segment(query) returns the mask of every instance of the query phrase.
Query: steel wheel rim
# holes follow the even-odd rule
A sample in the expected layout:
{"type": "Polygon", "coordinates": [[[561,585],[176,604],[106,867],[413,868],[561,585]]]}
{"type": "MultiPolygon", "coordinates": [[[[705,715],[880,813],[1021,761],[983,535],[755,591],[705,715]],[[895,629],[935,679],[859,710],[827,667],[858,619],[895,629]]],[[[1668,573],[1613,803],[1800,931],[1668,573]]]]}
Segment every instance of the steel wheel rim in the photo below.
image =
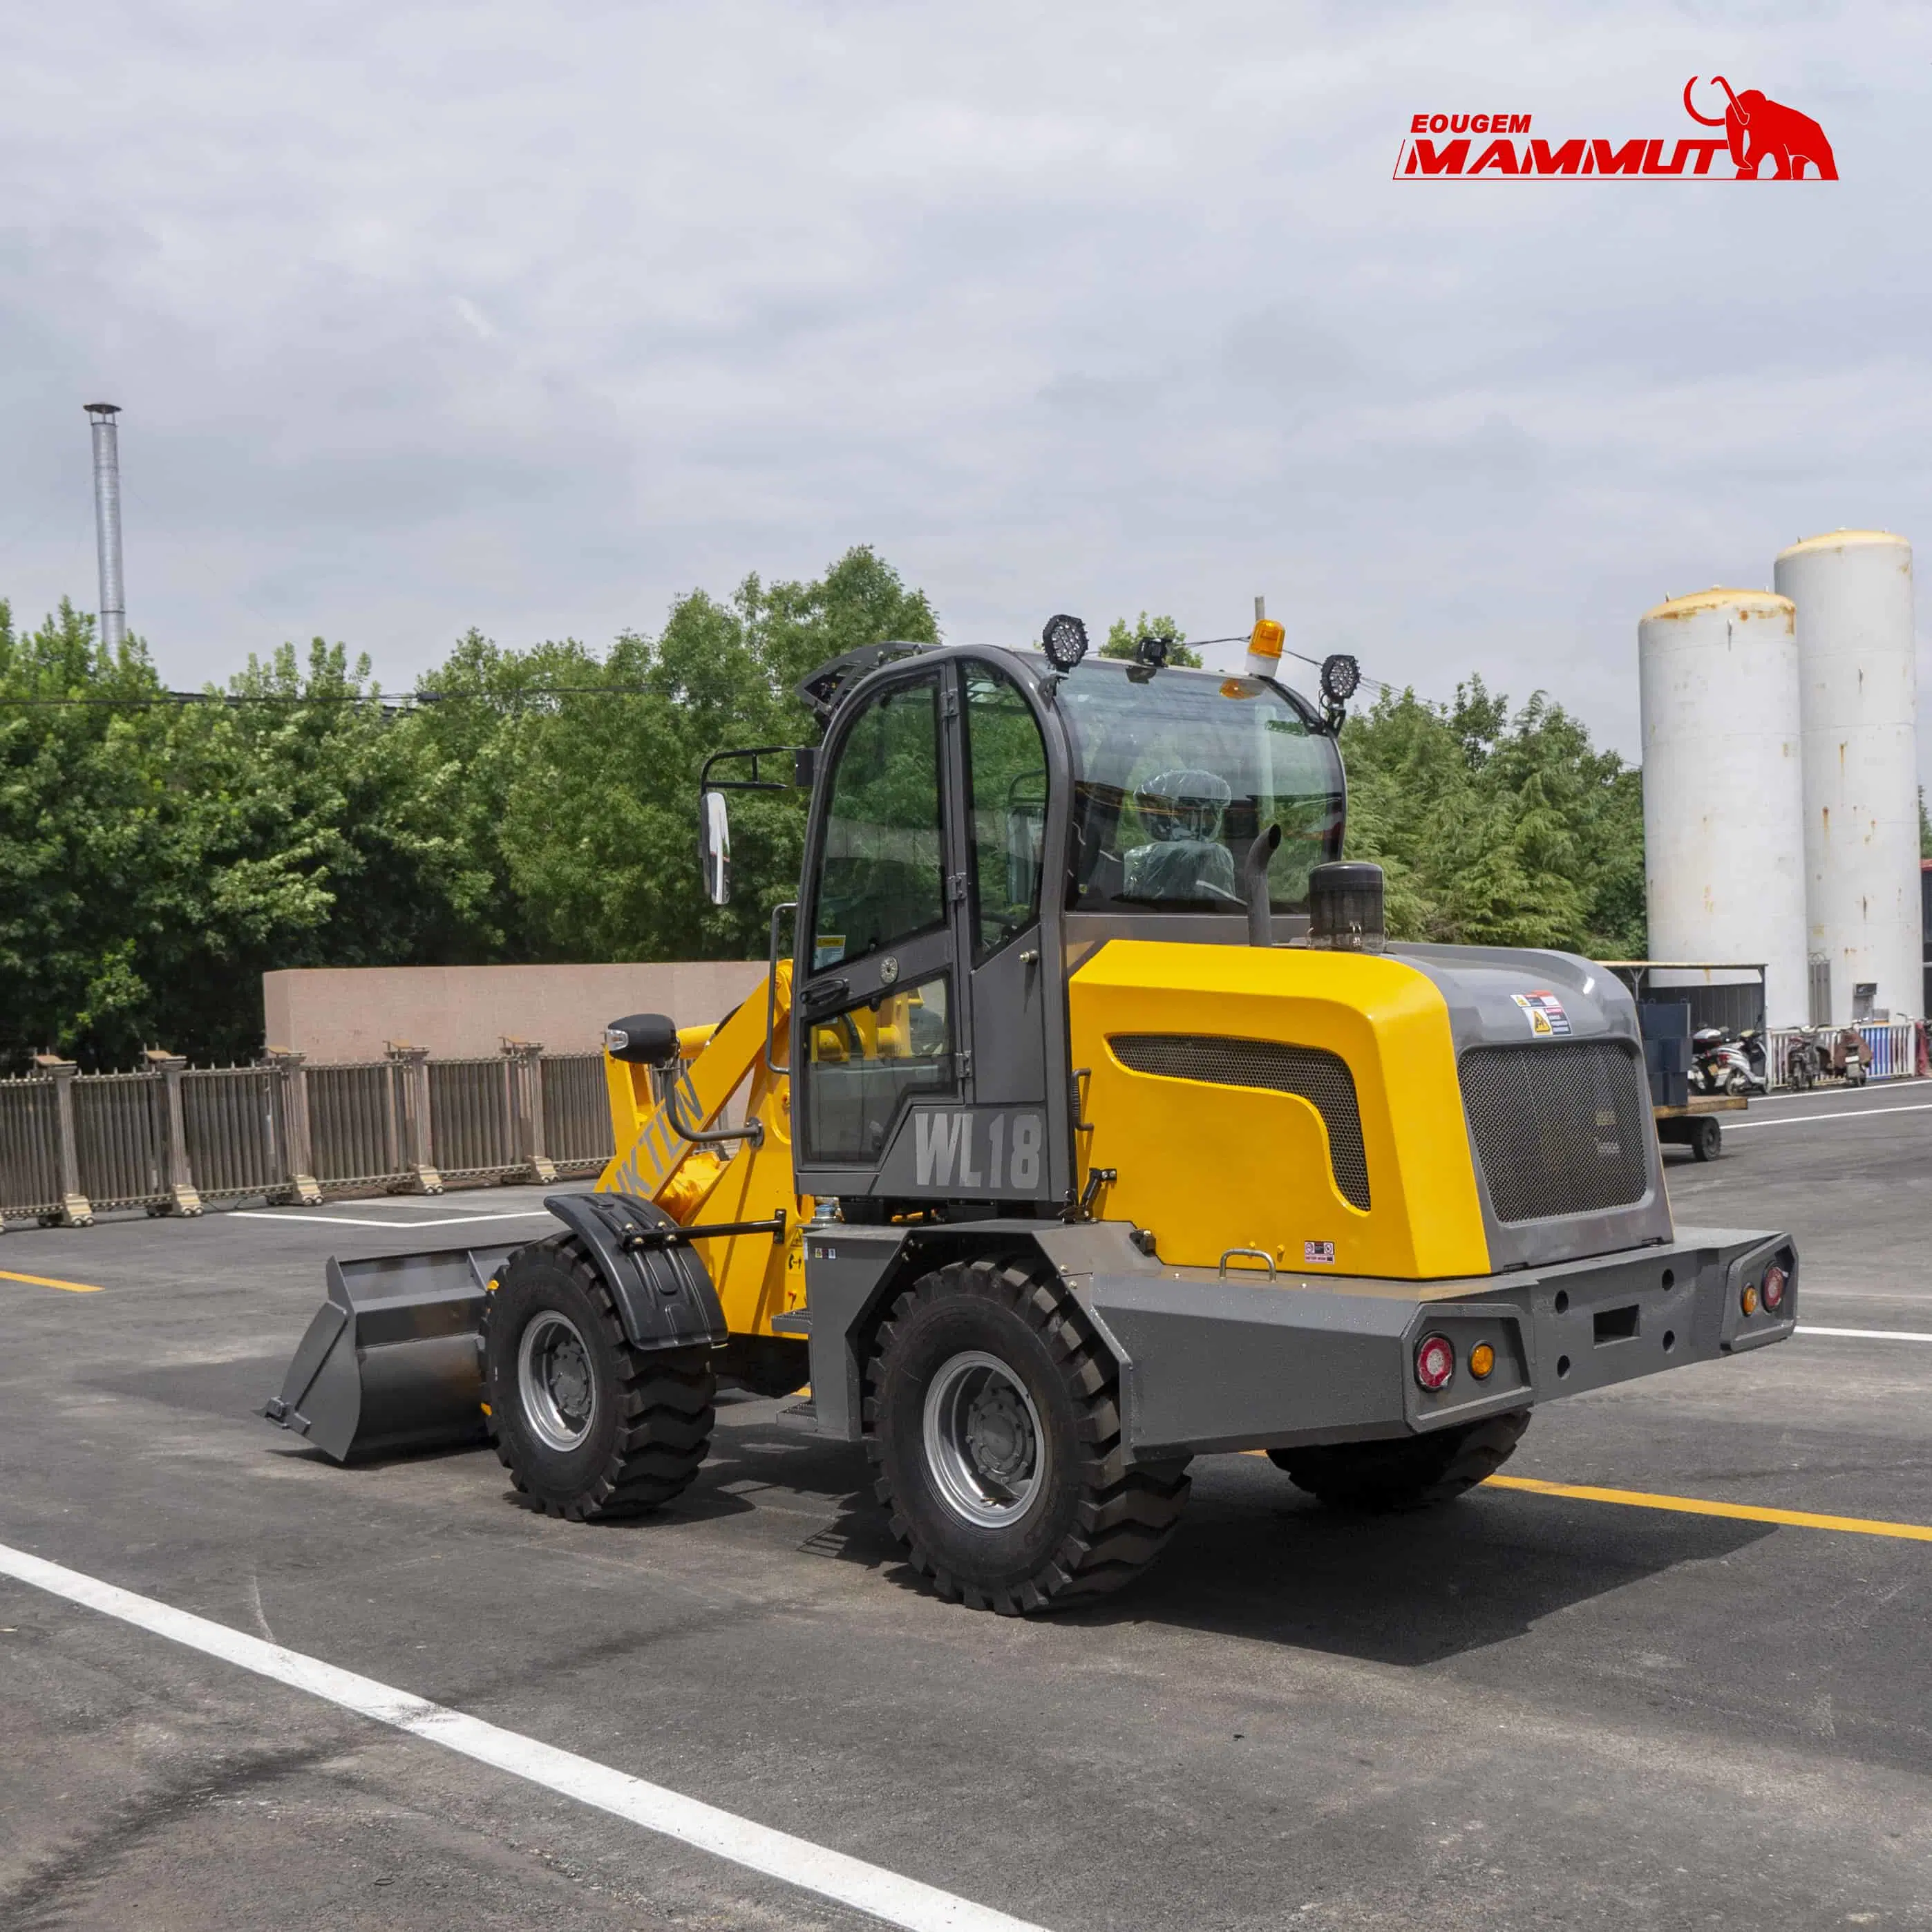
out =
{"type": "Polygon", "coordinates": [[[580,1447],[590,1436],[597,1409],[596,1380],[586,1341],[574,1323],[558,1310],[541,1310],[525,1327],[518,1348],[518,1382],[521,1407],[532,1429],[542,1442],[553,1450],[566,1453],[580,1447]]]}
{"type": "Polygon", "coordinates": [[[986,1351],[968,1351],[953,1356],[942,1365],[928,1386],[924,1406],[923,1440],[927,1468],[939,1500],[956,1516],[975,1528],[1000,1529],[1024,1517],[1043,1486],[1051,1451],[1037,1411],[1022,1382],[1006,1364],[986,1351]]]}

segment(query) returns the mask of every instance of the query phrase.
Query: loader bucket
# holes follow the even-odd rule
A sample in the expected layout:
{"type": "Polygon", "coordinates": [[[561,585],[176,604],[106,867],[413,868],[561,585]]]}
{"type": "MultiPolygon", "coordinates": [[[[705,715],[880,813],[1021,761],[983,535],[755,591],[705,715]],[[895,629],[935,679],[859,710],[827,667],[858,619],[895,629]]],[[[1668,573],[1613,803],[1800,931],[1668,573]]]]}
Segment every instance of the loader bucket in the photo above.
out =
{"type": "Polygon", "coordinates": [[[280,1393],[260,1412],[270,1420],[304,1436],[334,1460],[485,1440],[488,1425],[482,1411],[482,1323],[487,1288],[518,1244],[482,1248],[454,1248],[358,1261],[327,1262],[326,1299],[299,1343],[280,1393]]]}

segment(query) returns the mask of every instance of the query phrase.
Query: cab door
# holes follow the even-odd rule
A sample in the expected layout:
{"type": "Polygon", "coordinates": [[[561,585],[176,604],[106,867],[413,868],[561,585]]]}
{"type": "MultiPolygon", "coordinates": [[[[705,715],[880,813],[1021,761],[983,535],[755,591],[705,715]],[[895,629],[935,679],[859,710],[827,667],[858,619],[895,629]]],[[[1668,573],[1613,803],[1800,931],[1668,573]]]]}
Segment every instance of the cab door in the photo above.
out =
{"type": "MultiPolygon", "coordinates": [[[[1016,1133],[1023,1144],[1030,1130],[1017,1116],[1045,1114],[1048,1096],[1048,988],[1058,998],[1058,974],[1050,969],[1042,933],[1050,785],[1045,740],[1032,709],[1014,680],[994,663],[967,659],[962,664],[961,741],[969,927],[961,944],[974,1037],[971,1095],[976,1108],[1012,1110],[1016,1120],[1002,1137],[1002,1150],[1010,1157],[1016,1133]]],[[[999,1166],[998,1194],[1045,1199],[1052,1190],[1045,1162],[1038,1167],[993,1159],[994,1120],[987,1120],[988,1167],[999,1166]]]]}
{"type": "Polygon", "coordinates": [[[860,701],[826,748],[830,765],[811,842],[799,920],[792,1038],[795,1159],[801,1192],[854,1200],[878,1193],[880,1168],[916,1103],[963,1102],[970,1052],[970,1023],[957,969],[964,916],[960,850],[956,671],[946,664],[892,678],[860,701]]]}
{"type": "Polygon", "coordinates": [[[840,1196],[851,1220],[859,1198],[976,1202],[1007,1208],[1060,1200],[1069,1184],[1065,1107],[1048,1076],[1059,998],[1058,940],[1042,940],[1043,886],[1051,840],[1048,760],[1040,722],[1013,676],[992,662],[964,656],[896,678],[863,699],[826,748],[830,763],[802,896],[794,1037],[795,1148],[801,1192],[840,1196]]]}

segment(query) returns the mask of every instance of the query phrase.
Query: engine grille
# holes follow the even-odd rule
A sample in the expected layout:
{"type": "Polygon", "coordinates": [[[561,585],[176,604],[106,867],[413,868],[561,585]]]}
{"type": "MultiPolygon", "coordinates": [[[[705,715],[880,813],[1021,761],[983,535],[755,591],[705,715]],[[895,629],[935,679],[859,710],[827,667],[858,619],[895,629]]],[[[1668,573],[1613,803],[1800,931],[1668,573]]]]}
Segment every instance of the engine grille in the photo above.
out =
{"type": "Polygon", "coordinates": [[[1114,1036],[1108,1043],[1123,1064],[1137,1072],[1209,1084],[1262,1089],[1294,1094],[1313,1104],[1326,1122],[1335,1185],[1345,1199],[1364,1211],[1371,1205],[1369,1180],[1356,1089],[1348,1064],[1337,1054],[1318,1048],[1197,1034],[1114,1036]]]}
{"type": "Polygon", "coordinates": [[[1511,1044],[1473,1048],[1460,1059],[1460,1082],[1470,1130],[1495,1213],[1504,1223],[1598,1211],[1636,1203],[1647,1187],[1647,1089],[1636,1054],[1625,1042],[1599,1040],[1511,1044]]]}

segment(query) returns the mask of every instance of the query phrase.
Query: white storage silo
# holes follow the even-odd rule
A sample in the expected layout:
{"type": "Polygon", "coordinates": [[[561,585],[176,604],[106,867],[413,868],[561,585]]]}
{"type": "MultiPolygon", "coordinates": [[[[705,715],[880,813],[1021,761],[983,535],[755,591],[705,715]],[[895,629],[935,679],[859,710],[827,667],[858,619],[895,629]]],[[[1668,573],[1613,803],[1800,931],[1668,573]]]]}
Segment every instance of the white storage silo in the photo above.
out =
{"type": "MultiPolygon", "coordinates": [[[[1767,1024],[1801,1024],[1806,1009],[1805,915],[1798,662],[1792,603],[1772,592],[1718,588],[1665,602],[1640,620],[1639,645],[1649,958],[1654,960],[1764,964],[1767,1024]]],[[[1651,982],[1660,992],[1672,978],[1659,973],[1651,982]]],[[[1712,975],[1715,983],[1752,975],[1712,975]]]]}
{"type": "Polygon", "coordinates": [[[1828,968],[1830,1022],[1841,1025],[1853,1018],[1858,987],[1872,986],[1871,1005],[1896,1017],[1922,1017],[1923,996],[1916,730],[1916,664],[1910,544],[1898,536],[1875,531],[1840,531],[1804,540],[1780,553],[1775,563],[1775,586],[1796,604],[1802,733],[1808,952],[1828,968]]]}

